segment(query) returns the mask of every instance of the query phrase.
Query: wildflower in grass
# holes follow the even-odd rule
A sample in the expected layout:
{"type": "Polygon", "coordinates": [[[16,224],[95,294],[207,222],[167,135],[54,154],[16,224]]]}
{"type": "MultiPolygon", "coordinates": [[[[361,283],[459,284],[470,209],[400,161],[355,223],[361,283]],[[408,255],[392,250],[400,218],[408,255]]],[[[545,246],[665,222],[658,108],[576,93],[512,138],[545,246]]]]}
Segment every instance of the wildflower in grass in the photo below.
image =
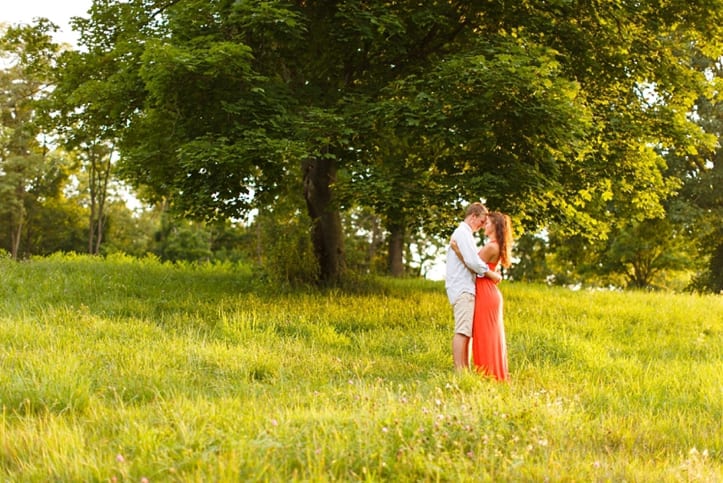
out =
{"type": "Polygon", "coordinates": [[[388,432],[388,428],[387,427],[383,427],[382,430],[383,433],[387,433],[388,432]]]}
{"type": "Polygon", "coordinates": [[[271,421],[270,421],[273,426],[278,426],[278,421],[275,419],[271,419],[271,421]]]}
{"type": "Polygon", "coordinates": [[[117,454],[115,458],[118,463],[123,463],[125,460],[123,455],[121,454],[117,454]]]}

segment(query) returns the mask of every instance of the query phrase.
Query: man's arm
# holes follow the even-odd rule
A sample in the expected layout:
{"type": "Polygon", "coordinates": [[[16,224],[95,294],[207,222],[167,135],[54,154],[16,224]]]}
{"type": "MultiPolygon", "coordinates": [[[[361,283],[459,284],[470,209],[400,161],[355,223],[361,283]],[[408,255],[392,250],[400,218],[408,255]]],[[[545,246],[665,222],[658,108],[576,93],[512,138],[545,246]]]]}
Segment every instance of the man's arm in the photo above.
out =
{"type": "Polygon", "coordinates": [[[454,238],[457,244],[457,246],[463,262],[470,270],[480,275],[484,275],[489,269],[486,263],[479,257],[477,248],[474,242],[474,238],[471,236],[459,236],[454,238]]]}
{"type": "MultiPolygon", "coordinates": [[[[500,274],[494,271],[487,269],[481,276],[486,277],[490,279],[496,283],[500,282],[502,278],[500,274]]],[[[466,264],[463,257],[458,245],[453,238],[450,242],[451,247],[458,257],[467,267],[471,272],[476,273],[470,268],[466,264]]],[[[478,255],[482,262],[486,264],[481,256],[479,256],[480,251],[478,255]]]]}

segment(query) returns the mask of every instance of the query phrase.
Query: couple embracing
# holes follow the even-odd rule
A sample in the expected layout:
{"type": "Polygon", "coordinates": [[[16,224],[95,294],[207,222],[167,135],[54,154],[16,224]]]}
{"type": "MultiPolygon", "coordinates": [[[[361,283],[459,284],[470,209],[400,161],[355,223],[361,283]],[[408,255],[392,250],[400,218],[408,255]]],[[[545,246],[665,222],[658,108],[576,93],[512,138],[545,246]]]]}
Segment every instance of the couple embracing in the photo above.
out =
{"type": "Polygon", "coordinates": [[[446,289],[449,300],[453,307],[455,326],[452,347],[455,368],[461,371],[469,367],[469,346],[472,339],[472,358],[476,371],[499,380],[506,380],[508,376],[506,343],[503,319],[503,304],[501,294],[497,286],[502,277],[495,270],[498,264],[506,267],[510,265],[512,240],[510,220],[507,215],[497,212],[489,213],[482,203],[472,203],[466,210],[464,219],[453,233],[447,252],[446,267],[446,289]],[[483,228],[487,241],[479,251],[473,234],[483,228]]]}

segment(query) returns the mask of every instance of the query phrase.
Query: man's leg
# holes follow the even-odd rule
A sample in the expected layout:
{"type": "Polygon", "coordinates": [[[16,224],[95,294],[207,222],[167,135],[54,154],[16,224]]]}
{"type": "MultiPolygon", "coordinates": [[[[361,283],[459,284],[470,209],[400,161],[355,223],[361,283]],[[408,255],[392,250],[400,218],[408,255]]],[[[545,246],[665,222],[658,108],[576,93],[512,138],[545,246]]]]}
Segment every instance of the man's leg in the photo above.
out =
{"type": "Polygon", "coordinates": [[[463,370],[469,367],[469,341],[472,334],[472,328],[474,313],[474,306],[475,300],[473,294],[463,293],[455,302],[453,307],[455,322],[455,332],[453,337],[452,346],[453,357],[455,369],[459,370],[463,370]]]}
{"type": "Polygon", "coordinates": [[[454,364],[456,370],[461,371],[469,367],[469,340],[470,338],[462,334],[456,333],[453,338],[452,345],[454,364]]]}

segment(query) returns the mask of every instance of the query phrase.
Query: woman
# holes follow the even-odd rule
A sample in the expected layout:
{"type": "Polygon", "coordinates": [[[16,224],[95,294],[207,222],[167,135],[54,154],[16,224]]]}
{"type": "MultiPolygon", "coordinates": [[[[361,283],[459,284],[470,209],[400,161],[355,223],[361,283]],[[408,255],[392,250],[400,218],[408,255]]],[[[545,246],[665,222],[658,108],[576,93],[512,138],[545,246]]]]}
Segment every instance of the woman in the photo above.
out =
{"type": "MultiPolygon", "coordinates": [[[[476,282],[475,307],[472,336],[472,354],[474,366],[477,371],[502,381],[508,379],[507,355],[503,316],[503,299],[496,283],[489,278],[477,277],[476,282]]],[[[488,241],[479,252],[480,258],[488,264],[490,270],[495,270],[498,264],[506,268],[510,267],[511,261],[512,235],[510,217],[502,213],[495,212],[489,213],[483,230],[488,241]]]]}

